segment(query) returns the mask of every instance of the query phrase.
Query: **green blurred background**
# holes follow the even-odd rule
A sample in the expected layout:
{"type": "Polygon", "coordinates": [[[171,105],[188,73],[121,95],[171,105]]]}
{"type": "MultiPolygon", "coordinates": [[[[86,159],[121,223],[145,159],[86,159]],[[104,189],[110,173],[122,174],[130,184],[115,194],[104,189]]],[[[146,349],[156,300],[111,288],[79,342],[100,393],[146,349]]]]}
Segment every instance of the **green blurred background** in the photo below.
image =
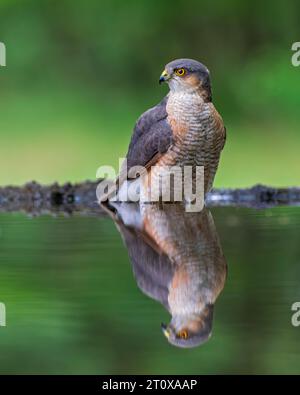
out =
{"type": "Polygon", "coordinates": [[[205,63],[211,71],[215,106],[223,116],[228,132],[228,139],[216,180],[215,186],[248,186],[259,182],[281,186],[299,184],[299,125],[300,119],[299,104],[300,68],[291,65],[292,43],[300,40],[300,27],[299,22],[300,4],[297,0],[289,1],[191,1],[101,0],[81,1],[71,0],[33,1],[0,0],[0,40],[7,46],[7,67],[0,67],[0,128],[1,134],[0,157],[0,184],[20,184],[33,179],[44,183],[95,179],[97,167],[105,164],[117,166],[118,158],[124,156],[135,120],[144,110],[157,103],[167,91],[167,87],[159,87],[157,81],[165,63],[179,57],[192,57],[205,63]]]}

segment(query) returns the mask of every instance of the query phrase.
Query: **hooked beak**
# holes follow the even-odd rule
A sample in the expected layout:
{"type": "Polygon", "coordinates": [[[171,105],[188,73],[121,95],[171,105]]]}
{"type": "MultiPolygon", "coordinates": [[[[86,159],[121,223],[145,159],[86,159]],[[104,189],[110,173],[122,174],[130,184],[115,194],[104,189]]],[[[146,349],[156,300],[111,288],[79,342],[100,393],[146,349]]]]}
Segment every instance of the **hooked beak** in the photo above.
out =
{"type": "Polygon", "coordinates": [[[167,325],[166,325],[162,323],[161,326],[161,330],[162,328],[163,333],[167,339],[170,337],[170,333],[168,329],[167,325]]]}
{"type": "Polygon", "coordinates": [[[161,75],[159,79],[159,84],[160,84],[170,79],[170,76],[166,70],[164,70],[161,75]]]}

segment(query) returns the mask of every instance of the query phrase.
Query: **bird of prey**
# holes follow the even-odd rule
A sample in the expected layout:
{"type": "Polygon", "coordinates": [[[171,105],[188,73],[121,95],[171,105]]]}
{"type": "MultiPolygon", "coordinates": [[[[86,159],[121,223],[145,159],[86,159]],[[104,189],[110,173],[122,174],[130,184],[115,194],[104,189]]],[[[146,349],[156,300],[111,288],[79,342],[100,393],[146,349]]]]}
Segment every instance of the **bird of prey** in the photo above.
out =
{"type": "Polygon", "coordinates": [[[222,119],[212,103],[212,98],[210,76],[208,69],[200,62],[190,59],[178,59],[167,64],[159,80],[160,83],[167,82],[170,90],[166,97],[156,106],[143,113],[136,123],[127,154],[127,169],[136,166],[143,166],[150,172],[154,173],[158,166],[204,166],[204,194],[211,189],[217,169],[221,152],[225,144],[226,132],[222,119]]]}
{"type": "Polygon", "coordinates": [[[214,303],[225,285],[227,267],[213,219],[208,209],[204,208],[201,212],[193,213],[186,212],[183,204],[147,204],[119,203],[116,224],[122,236],[130,257],[135,277],[139,288],[147,295],[163,304],[172,316],[170,324],[166,325],[162,324],[163,333],[171,344],[185,348],[199,346],[209,339],[212,331],[214,303]]]}

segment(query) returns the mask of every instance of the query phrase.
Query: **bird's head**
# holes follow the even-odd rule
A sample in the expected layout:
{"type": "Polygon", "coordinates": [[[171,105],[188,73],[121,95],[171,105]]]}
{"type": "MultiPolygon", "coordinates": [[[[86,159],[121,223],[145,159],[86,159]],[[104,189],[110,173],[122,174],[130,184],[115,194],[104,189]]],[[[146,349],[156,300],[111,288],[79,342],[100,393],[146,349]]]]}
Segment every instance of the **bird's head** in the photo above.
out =
{"type": "Polygon", "coordinates": [[[189,92],[198,91],[206,100],[211,101],[211,88],[209,71],[206,66],[199,62],[191,59],[177,59],[167,64],[159,79],[159,83],[167,82],[171,91],[182,91],[189,92]]]}
{"type": "Polygon", "coordinates": [[[205,307],[201,313],[197,314],[190,314],[177,315],[173,316],[171,321],[169,325],[161,324],[161,327],[164,334],[169,342],[170,343],[178,347],[186,348],[190,348],[202,345],[205,342],[210,338],[212,332],[213,314],[213,305],[210,304],[205,307]]]}

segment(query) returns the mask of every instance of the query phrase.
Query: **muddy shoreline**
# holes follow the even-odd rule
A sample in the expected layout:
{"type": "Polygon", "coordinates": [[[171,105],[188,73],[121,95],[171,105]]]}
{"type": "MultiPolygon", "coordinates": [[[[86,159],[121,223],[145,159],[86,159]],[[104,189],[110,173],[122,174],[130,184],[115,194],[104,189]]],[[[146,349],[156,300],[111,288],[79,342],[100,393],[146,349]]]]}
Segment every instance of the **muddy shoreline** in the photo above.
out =
{"type": "MultiPolygon", "coordinates": [[[[31,182],[19,187],[12,186],[4,187],[0,187],[0,212],[24,212],[30,215],[53,214],[59,214],[70,215],[74,213],[79,213],[89,215],[105,215],[97,203],[96,198],[96,188],[99,182],[86,181],[86,182],[72,184],[68,183],[60,185],[56,183],[49,185],[42,185],[35,182],[31,182]]],[[[210,207],[246,207],[259,209],[277,206],[296,206],[300,205],[300,187],[288,188],[277,188],[261,185],[257,185],[250,188],[244,189],[213,189],[207,196],[206,201],[206,205],[210,207]]]]}

